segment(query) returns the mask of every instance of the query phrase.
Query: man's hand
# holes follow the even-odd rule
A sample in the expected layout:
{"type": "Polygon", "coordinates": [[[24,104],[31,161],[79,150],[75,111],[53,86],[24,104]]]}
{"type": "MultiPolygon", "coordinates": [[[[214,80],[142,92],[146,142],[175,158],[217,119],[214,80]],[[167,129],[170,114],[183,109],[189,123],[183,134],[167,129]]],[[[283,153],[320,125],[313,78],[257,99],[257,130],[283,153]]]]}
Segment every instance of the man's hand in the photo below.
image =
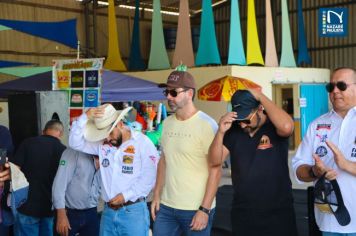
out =
{"type": "Polygon", "coordinates": [[[10,180],[11,176],[10,172],[10,168],[9,168],[10,166],[8,162],[6,162],[4,166],[4,169],[0,170],[0,182],[3,182],[7,180],[10,180]]]}
{"type": "Polygon", "coordinates": [[[219,128],[218,132],[222,133],[223,134],[228,130],[231,128],[232,124],[237,118],[237,113],[235,112],[229,112],[222,116],[219,122],[219,128]]]}
{"type": "Polygon", "coordinates": [[[206,213],[202,211],[198,210],[194,216],[190,225],[191,229],[192,230],[199,231],[204,230],[207,226],[209,218],[209,215],[206,213]]]}
{"type": "Polygon", "coordinates": [[[118,193],[120,194],[117,194],[114,198],[109,201],[110,206],[117,206],[121,205],[125,203],[125,201],[124,197],[122,193],[118,193]]]}
{"type": "Polygon", "coordinates": [[[155,221],[156,217],[156,213],[159,211],[160,207],[160,198],[158,197],[154,197],[151,203],[151,207],[150,207],[152,219],[155,221]]]}
{"type": "Polygon", "coordinates": [[[105,107],[108,105],[106,104],[93,108],[89,108],[86,112],[86,114],[89,120],[91,120],[95,118],[98,118],[103,117],[105,109],[105,107]]]}
{"type": "Polygon", "coordinates": [[[324,163],[317,154],[313,154],[313,157],[315,161],[315,165],[312,168],[312,170],[317,177],[320,177],[329,170],[331,169],[329,168],[327,168],[324,163]]]}
{"type": "Polygon", "coordinates": [[[345,158],[341,151],[340,151],[336,145],[329,141],[326,141],[327,146],[330,148],[334,155],[334,159],[336,164],[337,164],[340,169],[345,170],[346,170],[348,165],[349,165],[349,161],[346,159],[345,158]]]}
{"type": "Polygon", "coordinates": [[[57,209],[57,218],[56,229],[59,235],[60,234],[62,236],[67,236],[69,235],[69,231],[71,228],[69,222],[69,221],[66,214],[65,209],[57,209]]]}

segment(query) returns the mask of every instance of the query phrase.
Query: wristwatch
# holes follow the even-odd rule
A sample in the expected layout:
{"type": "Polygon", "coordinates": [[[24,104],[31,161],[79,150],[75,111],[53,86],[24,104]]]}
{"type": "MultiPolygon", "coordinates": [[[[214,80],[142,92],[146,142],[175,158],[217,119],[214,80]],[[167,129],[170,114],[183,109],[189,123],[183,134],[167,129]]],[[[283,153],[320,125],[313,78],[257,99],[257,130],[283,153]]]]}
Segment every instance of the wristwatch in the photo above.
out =
{"type": "Polygon", "coordinates": [[[199,210],[209,215],[211,210],[206,208],[202,206],[199,206],[199,210]]]}

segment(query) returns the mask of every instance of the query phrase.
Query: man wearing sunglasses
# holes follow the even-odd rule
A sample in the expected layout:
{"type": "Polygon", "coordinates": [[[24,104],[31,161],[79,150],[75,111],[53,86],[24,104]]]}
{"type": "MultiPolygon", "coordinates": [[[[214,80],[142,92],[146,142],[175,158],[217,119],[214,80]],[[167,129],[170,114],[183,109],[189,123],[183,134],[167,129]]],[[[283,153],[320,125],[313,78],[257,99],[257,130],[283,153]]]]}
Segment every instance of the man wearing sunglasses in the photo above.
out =
{"type": "Polygon", "coordinates": [[[215,195],[220,177],[220,166],[211,169],[208,160],[208,150],[217,128],[216,122],[209,116],[203,112],[196,109],[193,102],[196,86],[193,78],[191,74],[185,71],[173,71],[169,76],[166,84],[160,85],[166,88],[163,93],[167,96],[169,108],[176,113],[164,120],[162,133],[161,146],[162,153],[158,166],[158,170],[156,184],[154,191],[154,196],[151,207],[151,213],[154,220],[153,236],[176,236],[187,235],[206,236],[210,235],[215,208],[215,195]]]}
{"type": "Polygon", "coordinates": [[[210,147],[209,158],[213,164],[220,166],[229,154],[231,161],[232,180],[234,192],[231,214],[231,220],[233,235],[244,236],[293,236],[297,233],[293,203],[291,182],[289,177],[288,164],[288,137],[292,134],[294,127],[292,118],[262,93],[256,90],[239,90],[234,93],[231,100],[232,110],[220,118],[218,131],[210,147]]]}
{"type": "Polygon", "coordinates": [[[330,78],[330,82],[326,86],[332,106],[332,110],[316,119],[309,125],[308,130],[301,143],[295,156],[292,160],[293,168],[298,181],[305,182],[309,182],[313,181],[315,184],[319,178],[325,174],[325,177],[330,180],[336,179],[340,188],[344,203],[351,217],[351,222],[344,226],[340,225],[332,212],[326,212],[319,210],[316,206],[315,211],[316,221],[324,236],[356,236],[356,230],[356,146],[356,71],[352,68],[338,68],[333,71],[330,78]]]}

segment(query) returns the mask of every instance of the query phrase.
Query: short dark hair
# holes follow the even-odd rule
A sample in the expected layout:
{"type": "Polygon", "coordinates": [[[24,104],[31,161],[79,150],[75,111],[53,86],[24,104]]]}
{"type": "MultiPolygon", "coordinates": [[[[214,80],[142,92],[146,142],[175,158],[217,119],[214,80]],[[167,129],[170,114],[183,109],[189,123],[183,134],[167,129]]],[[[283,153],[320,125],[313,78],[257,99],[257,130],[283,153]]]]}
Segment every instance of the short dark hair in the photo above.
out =
{"type": "Polygon", "coordinates": [[[50,129],[58,130],[59,131],[63,132],[64,127],[61,121],[56,119],[52,119],[48,121],[45,126],[44,131],[46,131],[50,129]]]}

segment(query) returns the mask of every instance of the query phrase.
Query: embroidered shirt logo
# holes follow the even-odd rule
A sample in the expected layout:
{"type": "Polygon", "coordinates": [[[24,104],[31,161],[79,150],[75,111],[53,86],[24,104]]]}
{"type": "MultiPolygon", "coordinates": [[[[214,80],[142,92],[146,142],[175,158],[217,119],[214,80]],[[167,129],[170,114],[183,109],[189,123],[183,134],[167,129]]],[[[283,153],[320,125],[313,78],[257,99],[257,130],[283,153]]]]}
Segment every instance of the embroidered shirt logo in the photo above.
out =
{"type": "Polygon", "coordinates": [[[148,157],[152,160],[152,161],[155,165],[157,161],[157,158],[154,156],[152,155],[148,157]]]}
{"type": "Polygon", "coordinates": [[[352,148],[351,157],[356,158],[356,148],[352,148]]]}
{"type": "Polygon", "coordinates": [[[102,163],[101,163],[103,167],[107,167],[111,164],[110,163],[109,159],[105,158],[106,159],[103,159],[102,163]]]}
{"type": "Polygon", "coordinates": [[[135,154],[135,147],[132,145],[129,146],[123,151],[127,153],[135,154]]]}
{"type": "Polygon", "coordinates": [[[327,155],[328,151],[327,151],[326,147],[322,146],[319,146],[316,150],[315,154],[316,154],[320,157],[325,157],[323,156],[327,155]]]}
{"type": "Polygon", "coordinates": [[[128,164],[132,164],[133,162],[134,156],[124,155],[123,158],[123,163],[128,164]]]}
{"type": "Polygon", "coordinates": [[[273,146],[270,141],[270,138],[268,136],[264,135],[263,135],[260,140],[260,142],[257,148],[258,149],[263,150],[273,147],[273,146]]]}
{"type": "Polygon", "coordinates": [[[316,138],[317,136],[320,140],[320,142],[326,142],[327,138],[328,138],[327,134],[316,134],[316,138]]]}
{"type": "Polygon", "coordinates": [[[316,130],[326,129],[329,130],[331,129],[331,124],[317,124],[316,130]]]}

